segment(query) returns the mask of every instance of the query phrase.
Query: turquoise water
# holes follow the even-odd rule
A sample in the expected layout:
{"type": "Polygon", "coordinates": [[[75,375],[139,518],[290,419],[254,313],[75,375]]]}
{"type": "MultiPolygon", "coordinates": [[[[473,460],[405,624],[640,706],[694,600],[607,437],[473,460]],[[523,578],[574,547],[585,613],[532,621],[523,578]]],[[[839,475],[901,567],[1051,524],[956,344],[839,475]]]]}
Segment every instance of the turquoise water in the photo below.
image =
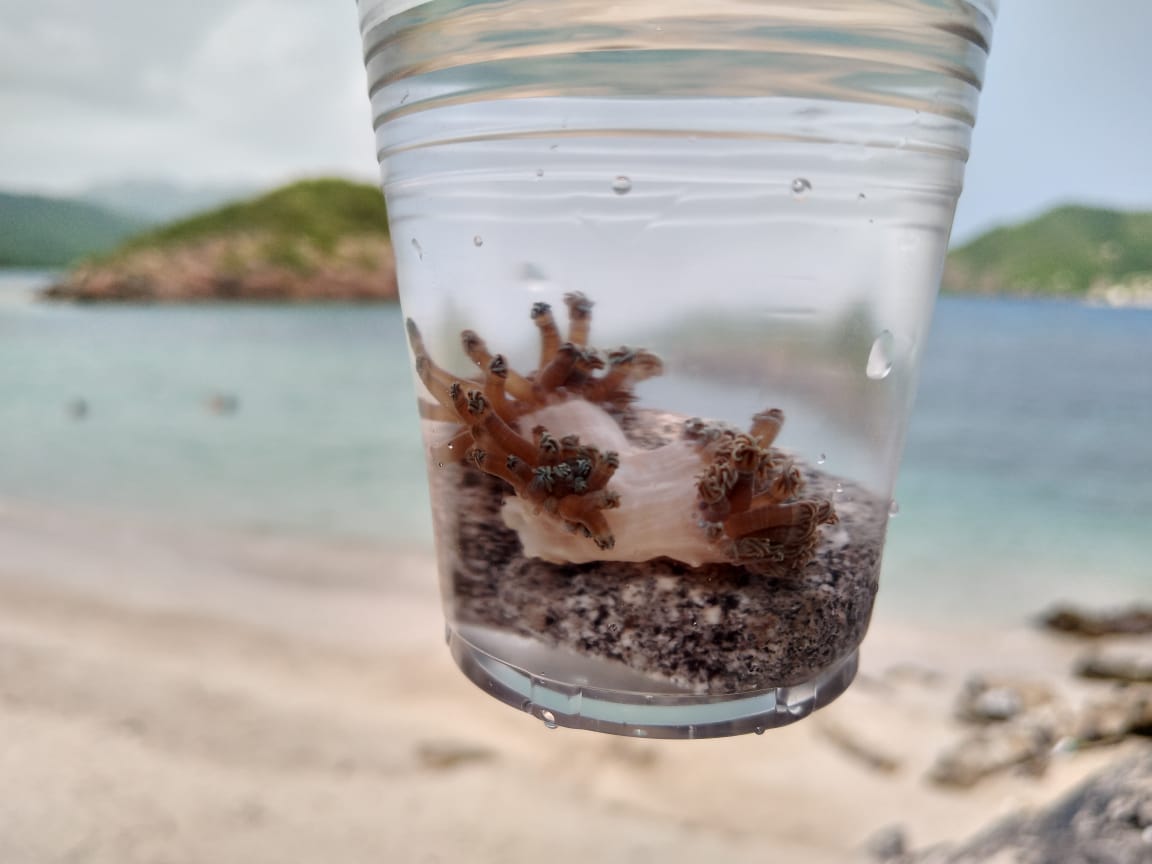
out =
{"type": "MultiPolygon", "coordinates": [[[[29,293],[46,274],[0,273],[0,505],[28,502],[79,509],[91,508],[240,529],[375,538],[392,543],[430,545],[428,506],[401,316],[395,307],[87,307],[36,304],[29,293]],[[86,403],[85,416],[75,417],[77,399],[86,403]],[[219,411],[231,397],[235,411],[219,411]]],[[[938,306],[898,489],[900,512],[892,521],[880,605],[948,614],[1014,615],[1035,609],[1057,594],[1086,599],[1152,595],[1152,313],[1049,302],[944,298],[938,306]]]]}
{"type": "Polygon", "coordinates": [[[430,542],[427,496],[402,321],[396,308],[349,306],[297,307],[217,306],[163,308],[49,305],[30,302],[28,289],[43,280],[36,274],[6,274],[0,282],[0,499],[87,506],[245,528],[375,536],[394,541],[430,542]],[[237,401],[232,413],[212,411],[213,398],[237,401]],[[87,403],[87,415],[76,420],[69,408],[78,399],[87,403]]]}

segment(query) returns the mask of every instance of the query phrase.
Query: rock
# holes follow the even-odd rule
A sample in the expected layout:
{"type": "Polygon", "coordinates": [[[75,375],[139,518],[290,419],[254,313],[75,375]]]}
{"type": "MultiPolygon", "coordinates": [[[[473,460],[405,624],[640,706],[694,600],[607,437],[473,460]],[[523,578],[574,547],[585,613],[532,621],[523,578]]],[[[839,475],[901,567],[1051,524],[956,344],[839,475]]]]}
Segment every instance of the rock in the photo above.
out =
{"type": "Polygon", "coordinates": [[[814,728],[843,753],[864,766],[880,773],[888,774],[895,773],[901,766],[903,761],[901,756],[882,743],[874,740],[869,740],[869,736],[860,731],[825,717],[814,728]]]}
{"type": "Polygon", "coordinates": [[[1119,763],[1090,779],[1051,806],[1037,813],[1017,814],[995,824],[964,843],[935,847],[899,858],[901,864],[985,864],[993,861],[1016,862],[1020,864],[1147,864],[1152,860],[1152,833],[1148,829],[1152,815],[1152,748],[1137,758],[1119,763]]]}
{"type": "Polygon", "coordinates": [[[1147,644],[1139,646],[1115,646],[1090,652],[1079,660],[1076,667],[1077,674],[1086,678],[1100,678],[1132,683],[1152,683],[1152,641],[1147,644]]]}
{"type": "Polygon", "coordinates": [[[1112,635],[1133,634],[1152,634],[1152,607],[1134,605],[1125,609],[1102,612],[1093,612],[1070,606],[1059,606],[1042,615],[1039,621],[1042,626],[1048,629],[1090,638],[1112,635]]]}
{"type": "Polygon", "coordinates": [[[962,721],[981,724],[1007,721],[1025,712],[1056,703],[1056,694],[1049,685],[1034,680],[1003,678],[989,678],[976,674],[966,681],[957,700],[955,711],[956,717],[962,721]]]}
{"type": "Polygon", "coordinates": [[[929,772],[929,779],[938,786],[969,788],[987,776],[1012,768],[1021,768],[1035,774],[1043,774],[1053,749],[1062,736],[1056,723],[1022,718],[1017,720],[980,729],[965,737],[939,755],[929,772]]]}
{"type": "Polygon", "coordinates": [[[901,825],[891,825],[880,829],[871,836],[864,844],[864,850],[871,859],[880,862],[885,862],[900,858],[906,854],[908,845],[905,830],[901,825]]]}
{"type": "Polygon", "coordinates": [[[422,766],[431,770],[444,771],[468,764],[491,761],[497,758],[496,752],[490,748],[461,741],[449,740],[430,740],[419,743],[415,752],[416,758],[422,766]]]}
{"type": "Polygon", "coordinates": [[[1152,734],[1152,686],[1117,687],[1105,696],[1099,697],[1088,703],[1076,718],[1073,736],[1078,741],[1093,743],[1114,742],[1131,733],[1152,734]]]}
{"type": "Polygon", "coordinates": [[[112,260],[89,262],[67,274],[62,281],[42,291],[42,299],[83,302],[172,303],[238,301],[259,302],[394,301],[398,294],[393,249],[383,236],[353,236],[342,238],[330,248],[321,248],[302,240],[289,245],[261,233],[208,238],[168,248],[139,249],[112,260]]]}

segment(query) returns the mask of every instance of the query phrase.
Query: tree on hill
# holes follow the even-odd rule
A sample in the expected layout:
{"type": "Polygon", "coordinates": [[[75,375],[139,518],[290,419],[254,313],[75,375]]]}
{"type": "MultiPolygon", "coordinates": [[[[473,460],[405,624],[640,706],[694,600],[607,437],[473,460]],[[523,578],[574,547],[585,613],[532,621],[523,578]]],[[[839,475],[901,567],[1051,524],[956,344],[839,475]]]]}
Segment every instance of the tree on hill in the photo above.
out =
{"type": "Polygon", "coordinates": [[[65,266],[89,255],[107,250],[142,228],[143,223],[94,205],[79,201],[41,196],[0,193],[0,267],[56,267],[65,266]]]}
{"type": "Polygon", "coordinates": [[[109,252],[90,259],[44,293],[48,299],[147,302],[369,300],[395,299],[397,289],[384,200],[377,187],[338,179],[317,179],[297,182],[247,201],[237,202],[137,234],[109,252]]]}
{"type": "Polygon", "coordinates": [[[944,288],[949,291],[994,294],[1044,295],[1074,297],[1084,296],[1095,286],[1121,282],[1152,272],[1152,213],[1138,213],[1080,206],[1063,206],[1025,223],[991,230],[949,254],[944,276],[944,288]]]}

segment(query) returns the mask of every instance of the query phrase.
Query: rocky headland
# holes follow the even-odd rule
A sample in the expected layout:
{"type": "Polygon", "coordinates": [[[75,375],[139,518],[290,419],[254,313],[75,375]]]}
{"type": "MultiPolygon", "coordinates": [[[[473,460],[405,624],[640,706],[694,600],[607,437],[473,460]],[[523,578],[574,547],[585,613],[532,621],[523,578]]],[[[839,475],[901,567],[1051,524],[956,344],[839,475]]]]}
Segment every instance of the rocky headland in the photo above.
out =
{"type": "Polygon", "coordinates": [[[219,301],[277,302],[345,301],[391,301],[397,298],[395,267],[383,198],[376,187],[336,179],[301,181],[252,200],[233,204],[136,236],[107,254],[86,260],[42,292],[43,299],[84,302],[175,303],[219,301]]]}

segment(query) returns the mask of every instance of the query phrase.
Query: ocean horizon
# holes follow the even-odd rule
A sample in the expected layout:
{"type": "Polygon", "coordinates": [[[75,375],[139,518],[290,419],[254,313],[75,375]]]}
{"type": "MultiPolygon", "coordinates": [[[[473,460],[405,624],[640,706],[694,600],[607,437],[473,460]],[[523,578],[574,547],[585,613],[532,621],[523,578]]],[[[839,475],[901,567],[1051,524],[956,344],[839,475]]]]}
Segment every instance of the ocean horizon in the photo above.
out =
{"type": "MultiPolygon", "coordinates": [[[[401,314],[395,306],[81,306],[40,303],[32,295],[54,275],[48,271],[0,271],[0,505],[49,507],[243,532],[376,542],[403,549],[431,549],[432,538],[423,458],[401,314]]],[[[1152,310],[1098,308],[1070,302],[947,296],[940,299],[927,347],[885,557],[879,607],[897,613],[1005,621],[1038,611],[1061,597],[1086,603],[1152,597],[1152,310]]]]}

